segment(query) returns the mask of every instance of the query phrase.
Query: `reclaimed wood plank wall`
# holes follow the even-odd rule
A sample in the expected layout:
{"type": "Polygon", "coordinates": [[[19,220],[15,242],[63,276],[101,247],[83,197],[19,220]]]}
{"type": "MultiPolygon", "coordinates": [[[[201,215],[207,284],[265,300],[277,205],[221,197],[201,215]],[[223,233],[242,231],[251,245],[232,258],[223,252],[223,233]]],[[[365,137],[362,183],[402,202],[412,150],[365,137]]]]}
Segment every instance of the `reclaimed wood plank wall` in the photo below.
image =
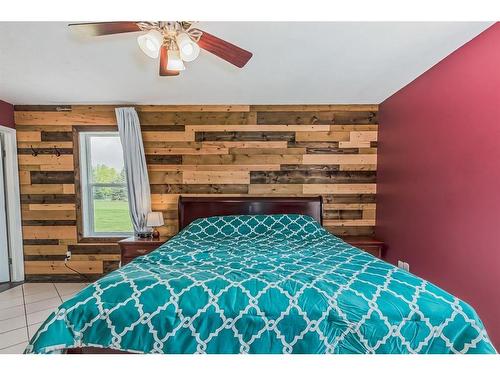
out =
{"type": "MultiPolygon", "coordinates": [[[[244,105],[158,106],[136,105],[142,126],[152,194],[153,210],[163,211],[166,224],[161,230],[162,235],[171,236],[177,232],[177,200],[179,195],[258,195],[285,196],[322,195],[324,199],[324,226],[335,235],[372,235],[375,226],[378,105],[244,105]]],[[[64,256],[68,249],[72,251],[71,267],[95,279],[119,266],[119,249],[115,243],[78,243],[76,225],[73,126],[117,125],[113,106],[16,106],[15,112],[18,146],[26,276],[28,280],[79,280],[78,275],[64,267],[64,256]],[[36,158],[31,155],[31,146],[40,152],[36,158]],[[54,146],[62,153],[60,157],[54,156],[54,146]]]]}

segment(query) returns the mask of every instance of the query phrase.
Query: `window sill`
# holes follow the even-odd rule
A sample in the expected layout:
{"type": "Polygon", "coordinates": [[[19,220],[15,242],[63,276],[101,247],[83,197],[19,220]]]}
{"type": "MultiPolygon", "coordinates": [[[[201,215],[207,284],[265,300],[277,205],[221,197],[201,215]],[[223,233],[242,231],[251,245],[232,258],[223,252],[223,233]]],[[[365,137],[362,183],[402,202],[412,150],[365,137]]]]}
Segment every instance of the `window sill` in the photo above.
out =
{"type": "Polygon", "coordinates": [[[115,243],[126,238],[130,237],[130,235],[125,235],[118,237],[79,237],[78,239],[78,243],[115,243]]]}

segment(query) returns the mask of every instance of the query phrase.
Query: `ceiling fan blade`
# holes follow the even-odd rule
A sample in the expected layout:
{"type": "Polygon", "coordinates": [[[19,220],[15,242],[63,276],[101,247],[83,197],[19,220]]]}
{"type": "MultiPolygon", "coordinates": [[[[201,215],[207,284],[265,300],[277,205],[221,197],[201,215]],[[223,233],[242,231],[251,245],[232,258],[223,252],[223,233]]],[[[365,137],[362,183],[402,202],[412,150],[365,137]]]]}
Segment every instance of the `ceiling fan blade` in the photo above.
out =
{"type": "Polygon", "coordinates": [[[167,70],[166,68],[168,60],[168,53],[167,55],[168,50],[166,46],[162,46],[160,50],[160,58],[159,75],[162,76],[176,76],[180,74],[180,72],[179,71],[167,70]]]}
{"type": "Polygon", "coordinates": [[[86,33],[92,36],[98,36],[114,34],[133,32],[141,31],[137,23],[138,22],[124,21],[120,21],[118,22],[109,22],[87,23],[79,23],[69,24],[68,26],[86,33]]]}
{"type": "Polygon", "coordinates": [[[199,47],[219,57],[240,68],[244,67],[253,55],[252,53],[241,48],[228,42],[216,37],[204,31],[197,29],[192,29],[202,33],[202,34],[198,42],[199,47]]]}

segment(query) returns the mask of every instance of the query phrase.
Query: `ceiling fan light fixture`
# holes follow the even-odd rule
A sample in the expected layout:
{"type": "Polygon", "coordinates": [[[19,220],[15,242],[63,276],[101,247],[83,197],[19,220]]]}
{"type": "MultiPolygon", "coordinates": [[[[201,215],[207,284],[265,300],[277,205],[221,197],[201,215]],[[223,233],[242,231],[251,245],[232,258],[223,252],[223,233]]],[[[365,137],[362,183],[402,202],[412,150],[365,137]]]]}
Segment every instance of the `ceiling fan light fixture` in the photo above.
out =
{"type": "Polygon", "coordinates": [[[176,35],[176,42],[178,46],[180,52],[180,56],[184,61],[189,62],[195,60],[198,56],[200,52],[200,48],[197,43],[193,41],[187,33],[182,32],[176,35]]]}
{"type": "Polygon", "coordinates": [[[148,56],[152,58],[158,58],[160,49],[163,42],[163,35],[159,31],[155,30],[151,30],[147,33],[139,36],[137,39],[139,46],[144,53],[148,56]]]}
{"type": "Polygon", "coordinates": [[[224,40],[192,26],[193,22],[183,21],[114,21],[110,22],[75,23],[67,25],[73,28],[84,30],[94,36],[119,34],[124,33],[140,32],[137,42],[141,50],[149,57],[155,59],[159,58],[159,76],[178,76],[181,70],[185,70],[184,61],[189,62],[195,60],[199,55],[202,49],[239,68],[243,68],[252,57],[252,53],[224,40]]]}
{"type": "Polygon", "coordinates": [[[181,58],[179,50],[168,50],[167,55],[168,56],[166,69],[169,70],[176,71],[180,71],[185,70],[185,67],[183,62],[181,58]]]}

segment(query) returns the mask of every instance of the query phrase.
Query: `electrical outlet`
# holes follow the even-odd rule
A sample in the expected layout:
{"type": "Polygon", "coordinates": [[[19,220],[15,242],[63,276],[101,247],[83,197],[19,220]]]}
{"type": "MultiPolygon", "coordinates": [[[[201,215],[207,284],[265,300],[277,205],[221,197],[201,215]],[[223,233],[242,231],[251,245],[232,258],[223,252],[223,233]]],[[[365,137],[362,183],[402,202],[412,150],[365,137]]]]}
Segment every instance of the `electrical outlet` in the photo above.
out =
{"type": "Polygon", "coordinates": [[[68,250],[66,253],[65,262],[66,262],[71,259],[72,254],[71,251],[68,250]]]}
{"type": "Polygon", "coordinates": [[[400,268],[408,272],[409,272],[409,263],[399,260],[398,261],[398,268],[400,268]]]}

